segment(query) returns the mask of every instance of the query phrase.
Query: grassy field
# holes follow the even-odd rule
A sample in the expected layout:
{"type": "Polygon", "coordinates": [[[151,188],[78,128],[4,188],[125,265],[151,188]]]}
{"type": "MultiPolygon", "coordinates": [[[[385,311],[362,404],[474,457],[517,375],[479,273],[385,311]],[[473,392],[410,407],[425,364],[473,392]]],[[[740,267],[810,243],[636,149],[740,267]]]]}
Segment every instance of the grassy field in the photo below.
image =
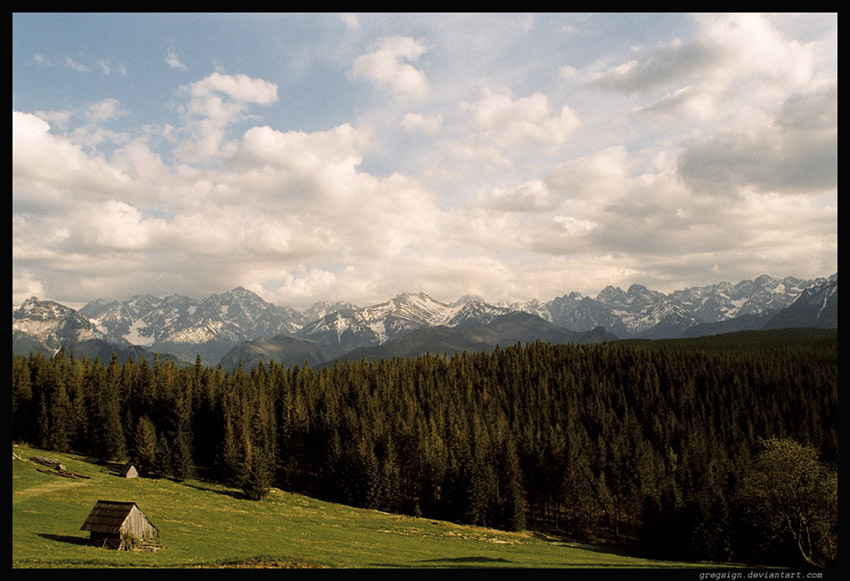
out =
{"type": "Polygon", "coordinates": [[[177,483],[166,480],[125,479],[81,457],[13,446],[12,477],[12,568],[214,568],[237,567],[414,569],[501,568],[587,568],[599,569],[708,567],[702,565],[645,560],[606,552],[597,547],[544,538],[531,532],[513,533],[346,507],[275,489],[260,503],[239,498],[238,491],[200,480],[177,483]],[[86,545],[88,533],[79,529],[98,499],[135,502],[161,532],[161,551],[117,551],[86,545]],[[27,459],[40,455],[60,460],[68,471],[90,477],[75,480],[37,471],[42,467],[27,459]]]}

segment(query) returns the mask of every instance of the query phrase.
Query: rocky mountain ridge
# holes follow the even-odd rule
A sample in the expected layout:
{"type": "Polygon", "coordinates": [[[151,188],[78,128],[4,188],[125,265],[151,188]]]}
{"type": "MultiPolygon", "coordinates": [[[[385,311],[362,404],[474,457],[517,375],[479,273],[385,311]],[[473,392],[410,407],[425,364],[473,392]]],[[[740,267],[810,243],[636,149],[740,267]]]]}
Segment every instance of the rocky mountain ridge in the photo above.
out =
{"type": "MultiPolygon", "coordinates": [[[[702,287],[694,287],[665,294],[634,283],[626,291],[609,285],[594,298],[574,292],[546,302],[488,304],[479,297],[466,296],[451,304],[436,301],[424,293],[403,293],[383,303],[361,308],[349,303],[318,303],[306,311],[275,305],[242,287],[199,300],[179,295],[160,298],[150,295],[137,295],[126,301],[92,301],[77,311],[53,302],[32,298],[17,306],[13,305],[13,342],[15,349],[55,350],[62,344],[96,340],[125,349],[130,348],[169,353],[191,363],[198,354],[208,363],[216,363],[237,346],[275,337],[289,337],[288,349],[314,354],[315,358],[340,356],[358,349],[373,349],[399,340],[422,328],[460,329],[469,325],[486,326],[511,313],[525,313],[540,319],[553,327],[575,333],[574,338],[603,327],[609,338],[673,338],[781,325],[798,326],[837,326],[837,273],[829,277],[809,280],[763,276],[733,285],[725,282],[702,287]]],[[[510,336],[500,334],[501,341],[510,340],[510,336]]]]}

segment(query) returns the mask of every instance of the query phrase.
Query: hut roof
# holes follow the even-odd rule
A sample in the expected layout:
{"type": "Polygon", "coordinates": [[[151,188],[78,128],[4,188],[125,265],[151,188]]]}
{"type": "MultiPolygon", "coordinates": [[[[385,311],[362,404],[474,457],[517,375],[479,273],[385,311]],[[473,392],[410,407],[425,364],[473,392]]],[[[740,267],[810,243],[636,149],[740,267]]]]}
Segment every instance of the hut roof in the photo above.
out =
{"type": "Polygon", "coordinates": [[[80,530],[90,531],[96,533],[119,534],[124,523],[134,510],[138,510],[152,528],[157,529],[142,512],[134,502],[126,502],[98,500],[83,524],[80,530]]]}

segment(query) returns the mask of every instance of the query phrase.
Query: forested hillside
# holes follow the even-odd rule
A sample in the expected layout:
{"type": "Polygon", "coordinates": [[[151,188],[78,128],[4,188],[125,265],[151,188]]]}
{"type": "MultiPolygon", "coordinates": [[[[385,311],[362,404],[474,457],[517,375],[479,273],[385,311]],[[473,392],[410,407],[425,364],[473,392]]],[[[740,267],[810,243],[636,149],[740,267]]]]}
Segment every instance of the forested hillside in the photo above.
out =
{"type": "Polygon", "coordinates": [[[74,450],[106,460],[132,459],[145,475],[181,480],[195,473],[239,485],[248,498],[261,499],[273,485],[352,505],[508,529],[555,529],[572,537],[617,539],[653,557],[786,564],[835,564],[837,560],[837,469],[838,429],[837,332],[799,331],[764,332],[741,349],[741,341],[713,339],[709,349],[699,342],[583,345],[519,344],[484,353],[340,363],[320,370],[271,364],[231,371],[201,365],[182,367],[169,361],[79,359],[72,354],[13,356],[12,439],[59,451],[74,450]],[[806,464],[810,480],[795,482],[805,500],[804,517],[789,528],[778,517],[783,509],[763,475],[777,469],[785,475],[806,464]]]}

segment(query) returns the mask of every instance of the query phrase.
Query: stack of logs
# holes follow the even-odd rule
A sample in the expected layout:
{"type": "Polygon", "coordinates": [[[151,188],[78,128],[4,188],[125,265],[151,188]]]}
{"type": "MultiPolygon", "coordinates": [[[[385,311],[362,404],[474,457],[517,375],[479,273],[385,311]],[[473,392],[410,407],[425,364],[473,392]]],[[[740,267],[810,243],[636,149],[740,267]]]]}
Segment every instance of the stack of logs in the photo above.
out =
{"type": "Polygon", "coordinates": [[[90,477],[74,473],[66,470],[65,466],[56,460],[42,456],[35,456],[30,457],[30,461],[50,468],[50,470],[40,469],[39,467],[38,471],[43,473],[60,476],[68,478],[77,478],[88,479],[90,477]]]}

